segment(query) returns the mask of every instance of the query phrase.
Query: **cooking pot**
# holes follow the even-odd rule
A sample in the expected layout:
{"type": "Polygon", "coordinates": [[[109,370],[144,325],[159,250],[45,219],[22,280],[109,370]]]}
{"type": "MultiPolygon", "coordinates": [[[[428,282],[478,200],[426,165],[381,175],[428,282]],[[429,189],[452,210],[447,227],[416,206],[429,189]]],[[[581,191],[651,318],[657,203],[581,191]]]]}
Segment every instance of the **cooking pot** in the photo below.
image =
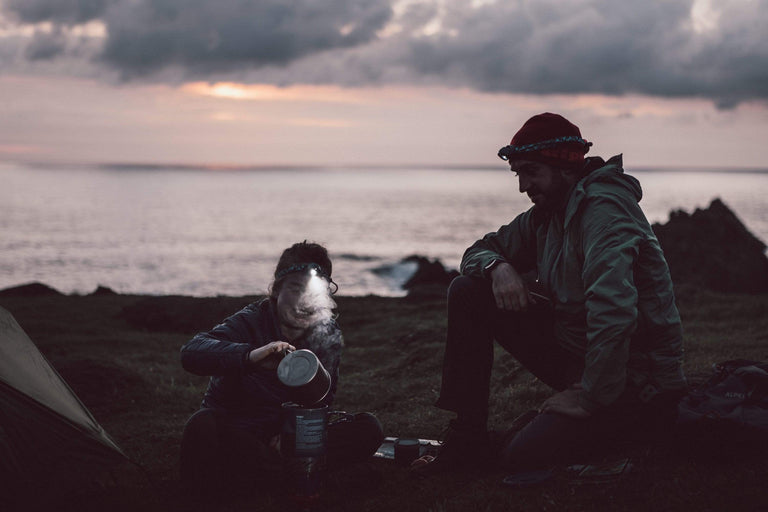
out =
{"type": "Polygon", "coordinates": [[[292,401],[306,407],[317,403],[324,399],[330,390],[331,386],[331,380],[329,372],[325,369],[320,361],[312,351],[305,349],[301,349],[288,353],[278,365],[277,372],[279,380],[292,390],[292,401]]]}

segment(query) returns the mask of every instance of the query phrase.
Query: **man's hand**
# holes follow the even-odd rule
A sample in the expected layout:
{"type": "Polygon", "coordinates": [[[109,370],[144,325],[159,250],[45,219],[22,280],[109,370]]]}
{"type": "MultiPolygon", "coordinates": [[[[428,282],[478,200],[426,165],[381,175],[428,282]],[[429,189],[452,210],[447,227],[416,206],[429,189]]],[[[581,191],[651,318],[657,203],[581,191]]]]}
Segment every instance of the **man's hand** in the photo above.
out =
{"type": "MultiPolygon", "coordinates": [[[[295,347],[287,342],[281,341],[275,341],[263,346],[255,349],[250,352],[248,358],[251,363],[264,364],[269,356],[280,353],[286,350],[296,350],[295,347]]],[[[276,363],[274,366],[277,367],[276,363]]]]}
{"type": "Polygon", "coordinates": [[[492,289],[497,307],[500,309],[519,311],[527,309],[530,300],[529,298],[527,286],[523,280],[517,272],[509,263],[501,262],[493,268],[490,275],[492,280],[492,289]]]}
{"type": "Polygon", "coordinates": [[[588,417],[592,414],[586,410],[579,404],[578,397],[578,393],[582,388],[580,384],[574,384],[569,388],[554,395],[545,401],[540,408],[538,412],[551,412],[560,414],[571,417],[583,419],[588,417]]]}

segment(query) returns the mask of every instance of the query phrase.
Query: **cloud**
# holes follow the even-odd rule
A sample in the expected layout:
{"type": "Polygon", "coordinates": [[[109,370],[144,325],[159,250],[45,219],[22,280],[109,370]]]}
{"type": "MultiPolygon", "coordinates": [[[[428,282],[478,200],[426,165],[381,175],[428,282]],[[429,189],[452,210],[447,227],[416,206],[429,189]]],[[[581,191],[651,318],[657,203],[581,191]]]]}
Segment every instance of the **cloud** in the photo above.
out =
{"type": "Polygon", "coordinates": [[[130,75],[142,75],[172,65],[190,69],[196,74],[234,69],[238,67],[259,67],[267,65],[284,65],[302,57],[331,50],[351,47],[369,42],[390,17],[390,5],[384,0],[292,0],[267,0],[246,2],[239,0],[144,0],[136,2],[122,2],[107,11],[105,18],[109,33],[102,57],[104,61],[130,75]]]}
{"type": "Polygon", "coordinates": [[[25,57],[32,61],[39,60],[48,60],[53,59],[63,54],[66,49],[66,38],[59,29],[53,32],[47,31],[36,31],[30,42],[25,48],[25,57]]]}
{"type": "MultiPolygon", "coordinates": [[[[21,24],[44,24],[55,29],[98,19],[106,28],[106,37],[100,53],[95,57],[103,64],[118,70],[126,78],[144,77],[170,67],[175,67],[197,76],[243,68],[257,68],[268,65],[285,65],[299,58],[332,50],[352,47],[370,42],[391,17],[391,8],[387,0],[259,0],[6,0],[5,10],[9,17],[21,24]]],[[[25,52],[29,57],[42,56],[49,57],[55,54],[51,36],[44,39],[40,36],[30,39],[31,50],[25,52]]],[[[65,44],[60,42],[56,46],[60,53],[65,44]]]]}
{"type": "Polygon", "coordinates": [[[117,0],[5,0],[6,10],[16,16],[19,21],[27,23],[49,22],[67,24],[82,23],[96,19],[104,14],[108,6],[117,2],[117,0]]]}
{"type": "Polygon", "coordinates": [[[458,8],[444,18],[444,31],[438,36],[411,40],[407,54],[409,65],[420,74],[437,76],[456,84],[466,84],[484,91],[535,93],[593,93],[616,94],[638,93],[666,97],[707,97],[721,100],[768,99],[768,41],[759,27],[768,25],[767,1],[723,1],[717,4],[718,13],[711,14],[712,25],[695,30],[692,16],[692,3],[683,1],[651,2],[617,2],[610,0],[557,2],[549,0],[534,2],[500,2],[470,11],[458,8]]]}
{"type": "MultiPolygon", "coordinates": [[[[84,59],[84,44],[73,44],[65,28],[88,22],[103,24],[104,34],[98,51],[90,55],[94,65],[117,71],[124,80],[234,80],[279,84],[440,84],[489,92],[537,94],[639,94],[663,97],[709,98],[722,107],[732,107],[746,100],[768,100],[768,39],[762,35],[768,23],[768,0],[676,0],[620,3],[613,0],[489,0],[469,2],[465,0],[216,0],[5,0],[6,25],[46,27],[47,32],[28,36],[24,53],[0,48],[0,54],[30,60],[84,59]]],[[[0,45],[19,44],[17,37],[0,38],[0,45]]]]}

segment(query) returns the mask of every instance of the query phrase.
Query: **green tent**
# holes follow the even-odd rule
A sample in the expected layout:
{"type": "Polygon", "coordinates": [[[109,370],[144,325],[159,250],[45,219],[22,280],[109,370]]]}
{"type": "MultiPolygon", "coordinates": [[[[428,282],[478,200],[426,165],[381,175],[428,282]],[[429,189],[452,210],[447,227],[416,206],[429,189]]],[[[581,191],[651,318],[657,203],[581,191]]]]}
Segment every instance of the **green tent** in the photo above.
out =
{"type": "Polygon", "coordinates": [[[122,451],[108,435],[48,361],[44,357],[9,312],[0,307],[0,490],[2,495],[27,494],[36,495],[66,490],[100,475],[116,463],[127,459],[122,451]]]}

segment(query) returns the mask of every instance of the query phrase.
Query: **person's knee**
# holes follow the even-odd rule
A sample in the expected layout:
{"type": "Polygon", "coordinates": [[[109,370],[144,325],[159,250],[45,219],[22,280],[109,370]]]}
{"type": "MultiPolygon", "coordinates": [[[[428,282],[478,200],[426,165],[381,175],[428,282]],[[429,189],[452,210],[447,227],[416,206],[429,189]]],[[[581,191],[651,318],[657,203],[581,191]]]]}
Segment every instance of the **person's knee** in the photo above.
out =
{"type": "Polygon", "coordinates": [[[217,420],[216,410],[204,408],[195,412],[187,421],[184,427],[183,434],[183,439],[189,441],[203,437],[215,437],[217,430],[216,424],[217,420]]]}
{"type": "Polygon", "coordinates": [[[181,483],[185,488],[198,497],[211,497],[220,492],[223,486],[218,438],[218,430],[215,410],[209,409],[201,409],[192,415],[187,421],[184,427],[179,456],[179,467],[181,483]]]}
{"type": "Polygon", "coordinates": [[[466,276],[460,275],[453,279],[448,289],[448,301],[449,307],[453,304],[462,304],[466,303],[473,304],[477,304],[479,299],[488,299],[492,298],[492,292],[490,282],[484,279],[478,277],[466,276]]]}
{"type": "Polygon", "coordinates": [[[449,296],[460,296],[465,295],[468,293],[474,293],[478,288],[482,286],[482,280],[476,277],[467,276],[463,275],[459,275],[452,280],[447,291],[449,296]]]}

